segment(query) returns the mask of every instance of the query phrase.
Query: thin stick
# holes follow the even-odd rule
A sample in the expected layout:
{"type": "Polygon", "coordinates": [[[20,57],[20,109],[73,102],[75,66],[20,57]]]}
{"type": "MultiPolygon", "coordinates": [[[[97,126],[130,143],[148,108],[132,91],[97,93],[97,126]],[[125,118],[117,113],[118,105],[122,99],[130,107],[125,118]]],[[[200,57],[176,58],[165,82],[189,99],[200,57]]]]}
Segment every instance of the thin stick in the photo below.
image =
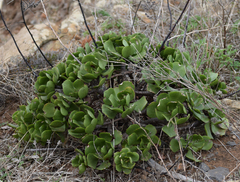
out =
{"type": "Polygon", "coordinates": [[[185,12],[186,8],[188,5],[190,1],[191,0],[188,0],[187,3],[186,3],[184,8],[178,19],[174,25],[172,29],[168,34],[164,40],[158,52],[157,57],[161,54],[160,53],[164,48],[164,46],[169,37],[173,31],[180,20],[184,12],[185,12]]]}
{"type": "Polygon", "coordinates": [[[49,65],[52,67],[54,66],[47,60],[47,59],[43,53],[40,48],[37,44],[34,38],[27,25],[25,19],[23,7],[23,3],[22,0],[21,1],[20,3],[21,9],[22,14],[23,22],[31,37],[34,43],[37,47],[41,54],[49,65]]]}
{"type": "Polygon", "coordinates": [[[54,151],[52,150],[56,151],[58,150],[59,151],[74,151],[74,149],[72,148],[40,148],[38,149],[26,149],[26,152],[30,152],[45,151],[54,151]]]}
{"type": "Polygon", "coordinates": [[[224,51],[223,49],[223,54],[226,55],[226,49],[225,51],[226,47],[226,30],[224,16],[225,18],[225,10],[223,5],[219,2],[218,3],[222,8],[222,19],[223,33],[223,45],[224,51]]]}
{"type": "Polygon", "coordinates": [[[240,92],[240,89],[236,91],[225,96],[218,99],[220,100],[224,99],[233,95],[239,92],[240,92]]]}
{"type": "Polygon", "coordinates": [[[228,23],[227,24],[226,29],[227,31],[230,24],[231,17],[232,17],[235,6],[236,6],[237,0],[235,0],[231,10],[230,15],[228,19],[228,23]]]}
{"type": "Polygon", "coordinates": [[[139,3],[136,11],[134,16],[133,23],[131,29],[131,33],[130,33],[132,36],[132,32],[134,25],[137,13],[138,10],[142,1],[139,2],[141,3],[139,3]]]}
{"type": "Polygon", "coordinates": [[[230,172],[225,178],[223,181],[225,181],[227,178],[228,177],[237,169],[239,168],[240,164],[239,162],[238,165],[231,171],[230,172]]]}
{"type": "MultiPolygon", "coordinates": [[[[170,7],[169,0],[167,0],[167,3],[170,16],[170,20],[169,29],[169,33],[171,31],[172,21],[172,15],[170,7]]],[[[167,42],[167,46],[169,46],[169,39],[167,42]]],[[[169,38],[171,37],[170,35],[169,38]]]]}
{"type": "Polygon", "coordinates": [[[217,138],[217,139],[227,152],[235,159],[239,162],[239,160],[231,153],[221,141],[217,138]]]}
{"type": "Polygon", "coordinates": [[[49,26],[57,38],[61,44],[67,51],[68,52],[69,52],[76,61],[80,64],[82,64],[71,52],[62,42],[58,35],[57,35],[55,31],[52,27],[49,19],[46,11],[45,6],[43,2],[43,0],[41,0],[41,3],[43,7],[44,12],[46,16],[46,18],[48,22],[49,26]]]}
{"type": "Polygon", "coordinates": [[[183,47],[186,47],[186,42],[185,44],[186,40],[186,34],[188,26],[189,19],[190,15],[191,7],[191,2],[189,5],[189,9],[187,19],[184,33],[183,42],[183,47]]]}
{"type": "Polygon", "coordinates": [[[14,42],[15,46],[16,46],[18,51],[27,65],[30,69],[36,78],[38,76],[33,70],[26,59],[25,58],[19,48],[14,37],[11,32],[8,28],[3,16],[1,10],[0,11],[1,18],[4,24],[4,25],[11,36],[14,42]]]}
{"type": "Polygon", "coordinates": [[[94,43],[96,48],[98,48],[98,47],[92,34],[87,24],[87,23],[84,13],[83,9],[81,5],[80,0],[78,0],[79,5],[82,15],[83,16],[85,25],[94,43]]]}
{"type": "MultiPolygon", "coordinates": [[[[178,179],[178,181],[184,181],[188,182],[192,181],[197,182],[203,182],[201,181],[195,180],[189,177],[184,176],[181,174],[174,172],[170,172],[171,176],[175,182],[176,180],[174,179],[178,179]]],[[[162,166],[156,162],[152,159],[150,159],[149,158],[148,163],[153,169],[156,169],[160,171],[160,175],[162,173],[165,173],[166,169],[162,166]]]]}

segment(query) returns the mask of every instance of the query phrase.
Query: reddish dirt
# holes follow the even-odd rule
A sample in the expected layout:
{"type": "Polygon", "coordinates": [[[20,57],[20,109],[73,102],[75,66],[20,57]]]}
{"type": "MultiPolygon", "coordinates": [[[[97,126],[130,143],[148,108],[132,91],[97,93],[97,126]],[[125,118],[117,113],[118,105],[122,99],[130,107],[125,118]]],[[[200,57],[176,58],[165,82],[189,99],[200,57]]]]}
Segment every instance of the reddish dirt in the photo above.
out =
{"type": "Polygon", "coordinates": [[[240,160],[240,140],[236,137],[235,141],[233,138],[234,135],[229,131],[228,131],[226,136],[220,137],[218,140],[216,139],[213,141],[214,145],[212,149],[209,151],[204,151],[202,154],[204,160],[202,161],[205,163],[211,168],[209,169],[213,169],[217,167],[224,167],[229,169],[229,171],[233,170],[237,165],[240,162],[237,160],[240,160]],[[228,145],[227,144],[228,141],[234,141],[237,145],[232,147],[228,145]]]}
{"type": "Polygon", "coordinates": [[[6,123],[8,122],[12,122],[12,115],[17,109],[19,105],[19,101],[14,99],[13,100],[9,100],[5,102],[5,107],[3,107],[0,111],[0,124],[6,123]]]}

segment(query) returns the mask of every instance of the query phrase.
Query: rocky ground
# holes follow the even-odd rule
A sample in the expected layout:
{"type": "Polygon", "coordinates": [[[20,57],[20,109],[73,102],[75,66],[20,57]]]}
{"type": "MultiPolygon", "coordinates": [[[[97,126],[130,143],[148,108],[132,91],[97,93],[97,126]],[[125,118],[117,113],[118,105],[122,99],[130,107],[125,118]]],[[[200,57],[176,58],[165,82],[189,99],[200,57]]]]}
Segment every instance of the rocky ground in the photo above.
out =
{"type": "MultiPolygon", "coordinates": [[[[26,67],[17,50],[8,32],[4,27],[3,23],[0,20],[0,83],[2,87],[0,91],[0,159],[15,152],[22,152],[18,142],[11,137],[14,131],[6,124],[12,122],[11,116],[17,109],[20,104],[26,104],[27,99],[34,98],[34,94],[32,86],[34,82],[34,78],[28,73],[26,73],[26,67]]],[[[229,110],[229,114],[235,117],[235,122],[228,132],[226,136],[214,139],[214,147],[209,151],[201,152],[199,155],[203,163],[198,164],[186,164],[187,168],[187,172],[183,173],[183,167],[182,163],[177,164],[174,170],[178,173],[192,177],[201,181],[221,181],[233,170],[228,180],[236,180],[240,179],[239,161],[240,159],[239,117],[240,103],[235,100],[239,97],[233,97],[228,100],[224,100],[223,103],[229,110]]],[[[135,0],[128,4],[127,1],[103,0],[99,1],[91,0],[84,0],[83,6],[88,24],[93,33],[96,38],[101,35],[109,31],[115,31],[129,35],[131,24],[130,17],[133,17],[139,2],[135,0]],[[93,16],[94,12],[99,12],[99,10],[103,10],[98,17],[93,16]],[[105,16],[104,13],[109,13],[110,16],[105,16]]],[[[91,38],[88,35],[77,1],[66,0],[44,1],[49,19],[52,27],[60,38],[62,42],[70,51],[74,51],[79,45],[84,46],[87,42],[91,42],[91,38]]],[[[83,176],[77,175],[77,170],[71,167],[70,160],[73,155],[71,152],[54,150],[53,157],[51,160],[47,160],[44,166],[37,166],[31,178],[32,181],[42,180],[53,180],[57,176],[63,176],[63,181],[82,180],[99,181],[104,178],[108,181],[112,181],[110,171],[105,173],[95,172],[90,170],[83,176]],[[65,155],[66,156],[59,164],[52,159],[65,155]]],[[[46,16],[40,3],[36,8],[29,8],[25,13],[26,22],[37,43],[53,64],[63,60],[68,54],[67,50],[60,43],[49,26],[46,16]]],[[[45,69],[49,68],[39,53],[23,23],[20,5],[20,0],[8,1],[4,1],[2,12],[6,22],[14,36],[24,56],[26,56],[36,70],[45,69]]],[[[157,175],[156,166],[147,165],[143,163],[139,163],[130,176],[119,174],[115,174],[115,181],[172,181],[168,177],[157,175]]],[[[142,32],[149,36],[154,29],[156,17],[158,12],[156,5],[149,3],[142,3],[137,14],[138,21],[133,31],[142,32]]],[[[29,151],[24,154],[25,167],[24,165],[16,169],[15,164],[20,161],[12,161],[8,163],[4,163],[0,160],[0,166],[4,166],[13,171],[14,175],[18,174],[25,180],[31,163],[39,158],[49,156],[48,152],[33,153],[29,151]]],[[[167,165],[171,166],[178,157],[173,154],[167,149],[162,154],[167,165]]],[[[171,7],[176,14],[182,10],[184,3],[180,1],[175,0],[171,1],[171,7]]],[[[192,14],[196,12],[204,7],[201,1],[194,1],[192,14]]],[[[165,32],[157,34],[160,38],[165,36],[168,28],[164,28],[165,32]]],[[[162,5],[164,9],[164,13],[168,12],[165,0],[162,5]]],[[[234,86],[229,86],[230,91],[239,86],[235,83],[234,86]]],[[[30,1],[25,1],[25,7],[30,6],[30,1]]],[[[165,22],[161,21],[161,26],[165,26],[165,22]]],[[[7,174],[0,170],[0,175],[7,174]]],[[[31,147],[35,147],[40,148],[37,144],[31,147]]],[[[157,0],[156,4],[161,5],[157,0]]],[[[160,164],[156,156],[155,159],[160,164]]],[[[15,178],[15,182],[20,180],[15,178]]]]}

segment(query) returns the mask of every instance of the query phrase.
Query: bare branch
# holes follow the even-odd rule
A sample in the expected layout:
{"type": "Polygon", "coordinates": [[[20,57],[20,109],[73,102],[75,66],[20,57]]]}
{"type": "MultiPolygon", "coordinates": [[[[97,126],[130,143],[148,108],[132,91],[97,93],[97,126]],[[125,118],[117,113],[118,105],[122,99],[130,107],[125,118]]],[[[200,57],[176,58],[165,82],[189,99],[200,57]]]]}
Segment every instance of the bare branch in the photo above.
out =
{"type": "Polygon", "coordinates": [[[37,44],[34,38],[27,25],[25,20],[24,11],[23,4],[22,0],[21,0],[20,7],[21,5],[21,10],[22,14],[23,22],[31,37],[33,41],[37,47],[41,54],[49,65],[52,67],[54,66],[47,60],[47,59],[43,53],[40,48],[37,44]]]}
{"type": "Polygon", "coordinates": [[[132,32],[134,25],[137,13],[138,10],[142,1],[139,2],[141,3],[139,3],[136,11],[134,16],[133,23],[131,29],[131,33],[129,34],[132,34],[132,32]]]}
{"type": "Polygon", "coordinates": [[[85,25],[94,43],[96,48],[98,48],[98,47],[94,38],[87,24],[87,23],[84,13],[83,9],[81,5],[80,0],[78,0],[79,5],[82,15],[83,16],[85,25]]]}
{"type": "Polygon", "coordinates": [[[189,9],[187,19],[185,27],[184,35],[183,40],[183,47],[186,47],[185,40],[186,42],[186,36],[188,25],[190,14],[191,8],[191,4],[190,2],[189,9]]]}
{"type": "Polygon", "coordinates": [[[168,34],[162,44],[158,52],[157,57],[161,54],[160,53],[164,48],[164,46],[169,37],[173,31],[180,20],[182,16],[186,9],[186,8],[188,5],[190,1],[191,0],[188,0],[187,3],[186,3],[184,8],[178,19],[174,25],[172,29],[168,34]]]}
{"type": "MultiPolygon", "coordinates": [[[[167,3],[170,16],[170,20],[169,29],[169,33],[171,31],[172,21],[172,15],[170,7],[169,0],[167,0],[167,3]]],[[[169,39],[167,42],[167,46],[169,46],[169,39]]],[[[170,35],[169,38],[171,37],[170,35]]]]}
{"type": "Polygon", "coordinates": [[[41,0],[42,6],[44,10],[44,12],[46,16],[46,18],[48,22],[49,26],[57,38],[61,44],[67,51],[68,52],[69,52],[76,61],[80,64],[82,64],[71,52],[62,42],[61,40],[55,31],[52,27],[49,19],[46,11],[45,6],[43,2],[43,0],[41,0]]]}
{"type": "Polygon", "coordinates": [[[36,77],[38,76],[33,70],[30,65],[27,61],[25,57],[23,55],[18,46],[14,37],[11,32],[8,28],[3,16],[1,10],[0,11],[1,18],[4,24],[4,25],[11,36],[13,40],[16,47],[17,47],[18,51],[29,68],[36,77]]]}

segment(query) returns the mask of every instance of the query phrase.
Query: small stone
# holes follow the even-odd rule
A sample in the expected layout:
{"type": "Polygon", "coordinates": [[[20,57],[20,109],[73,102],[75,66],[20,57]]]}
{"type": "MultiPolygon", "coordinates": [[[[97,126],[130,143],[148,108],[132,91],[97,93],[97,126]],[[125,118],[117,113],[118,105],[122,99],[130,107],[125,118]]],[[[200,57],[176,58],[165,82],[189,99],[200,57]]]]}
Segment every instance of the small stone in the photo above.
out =
{"type": "Polygon", "coordinates": [[[147,16],[145,12],[139,11],[138,10],[137,14],[139,18],[143,21],[148,24],[152,22],[147,16]]]}
{"type": "Polygon", "coordinates": [[[141,177],[143,180],[147,180],[147,176],[145,175],[141,175],[141,177]]]}
{"type": "Polygon", "coordinates": [[[236,140],[236,136],[234,135],[231,137],[235,140],[236,140]]]}
{"type": "Polygon", "coordinates": [[[127,4],[121,5],[117,4],[119,5],[114,5],[113,10],[117,15],[118,13],[122,15],[128,15],[129,13],[129,6],[127,4]]]}
{"type": "Polygon", "coordinates": [[[180,163],[177,167],[177,171],[183,171],[184,169],[184,167],[182,163],[180,163]]]}
{"type": "Polygon", "coordinates": [[[206,173],[209,177],[210,178],[213,180],[219,181],[219,182],[224,180],[225,176],[227,176],[229,172],[229,169],[222,167],[218,167],[218,168],[211,170],[210,170],[206,173]]]}
{"type": "Polygon", "coordinates": [[[200,169],[206,172],[208,172],[210,169],[206,164],[202,162],[199,166],[200,169]]]}
{"type": "Polygon", "coordinates": [[[231,131],[237,131],[238,129],[234,126],[230,126],[229,129],[231,131]]]}
{"type": "Polygon", "coordinates": [[[229,107],[235,109],[240,109],[240,101],[237,101],[228,99],[224,99],[223,98],[222,103],[227,105],[229,107]]]}
{"type": "Polygon", "coordinates": [[[86,20],[88,23],[89,24],[95,25],[93,24],[95,24],[95,17],[93,16],[89,16],[91,17],[87,17],[86,20]]]}
{"type": "MultiPolygon", "coordinates": [[[[228,141],[226,144],[232,147],[236,146],[237,144],[233,141],[228,141]]],[[[235,135],[234,134],[234,136],[235,136],[235,135]]]]}

